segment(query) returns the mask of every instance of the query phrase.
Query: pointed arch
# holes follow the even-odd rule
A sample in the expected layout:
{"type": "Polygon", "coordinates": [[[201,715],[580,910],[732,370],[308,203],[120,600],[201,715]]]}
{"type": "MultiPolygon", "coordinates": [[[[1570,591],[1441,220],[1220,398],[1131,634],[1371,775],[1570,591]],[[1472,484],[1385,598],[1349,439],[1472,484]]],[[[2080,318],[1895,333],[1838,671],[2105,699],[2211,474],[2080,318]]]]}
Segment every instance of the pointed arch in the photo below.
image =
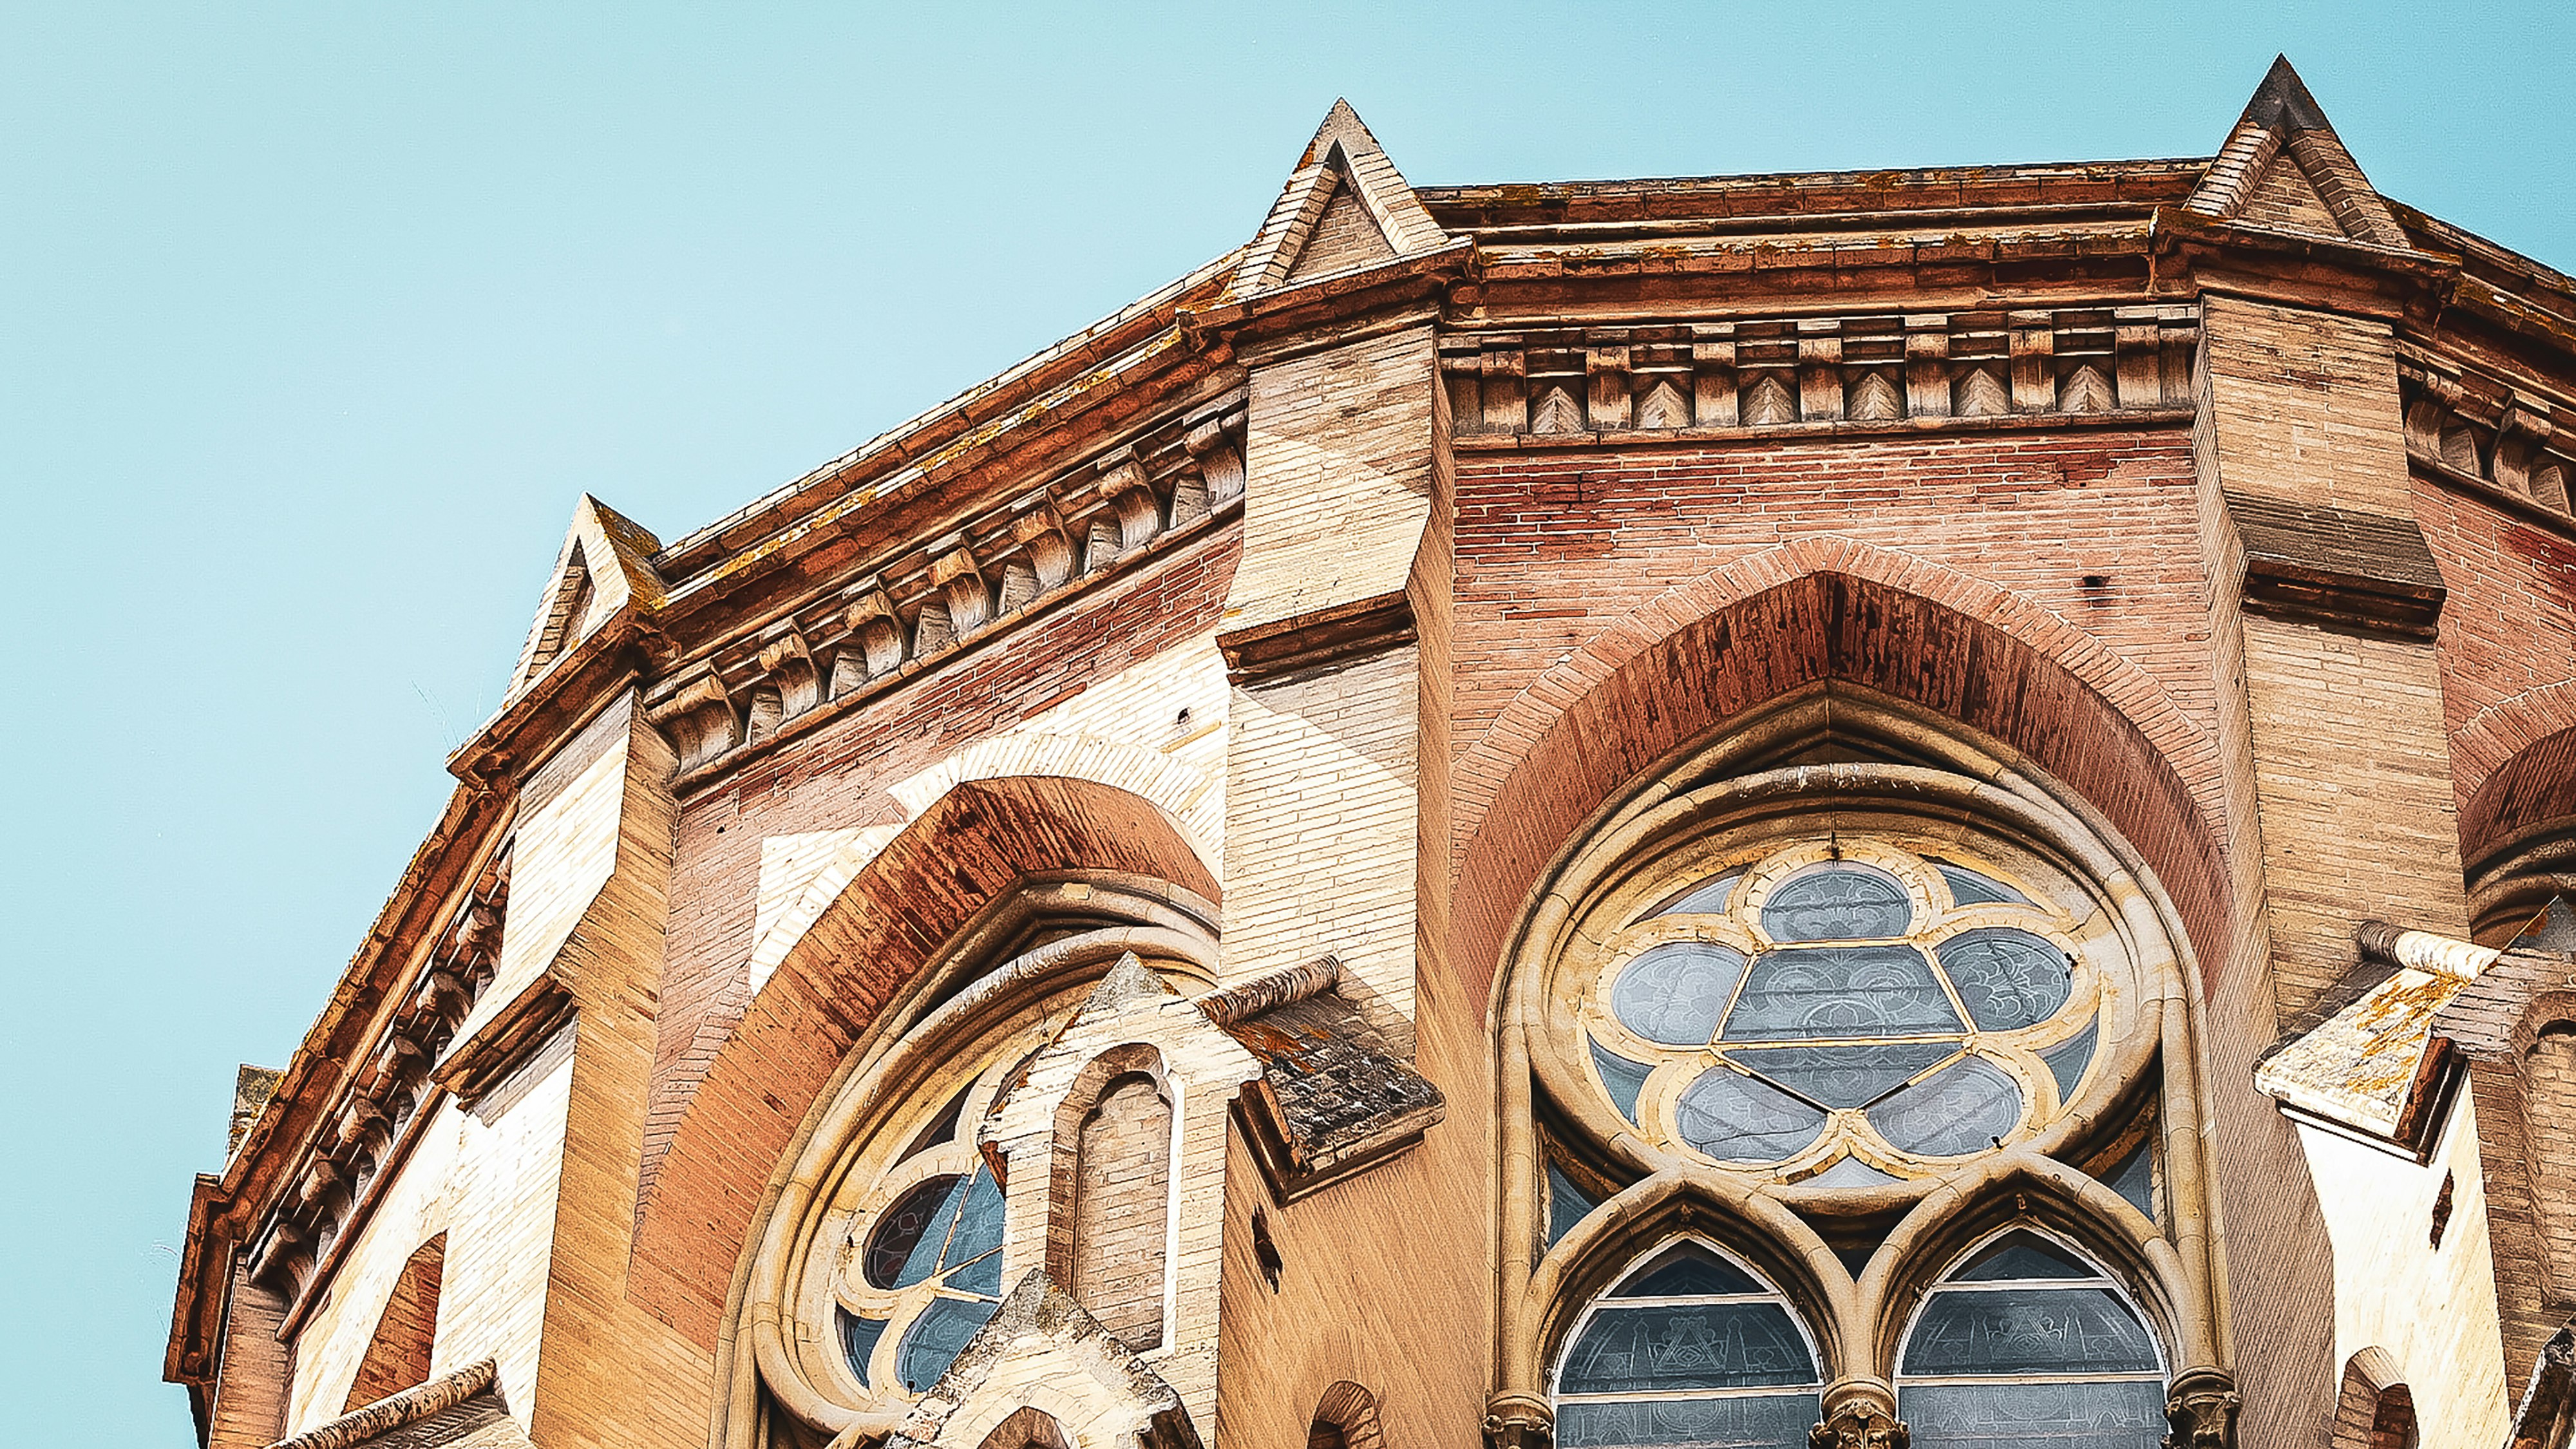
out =
{"type": "Polygon", "coordinates": [[[1070,1204],[1070,1212],[1050,1220],[1046,1262],[1051,1275],[1111,1334],[1139,1353],[1159,1347],[1166,1339],[1176,1091],[1158,1049],[1146,1043],[1132,1043],[1106,1051],[1084,1065],[1057,1110],[1050,1168],[1054,1200],[1070,1204]]]}
{"type": "Polygon", "coordinates": [[[1972,1245],[2012,1225],[2034,1226],[2073,1245],[2102,1266],[2128,1290],[2162,1344],[2168,1365],[2176,1369],[2215,1362],[2204,1315],[2190,1309],[2196,1295],[2182,1259],[2154,1224],[2113,1190],[2074,1167],[2034,1154],[2017,1153],[1980,1162],[1920,1202],[1901,1220],[1855,1288],[1855,1324],[1865,1326],[1876,1361],[1895,1363],[1912,1307],[1972,1245]]]}
{"type": "Polygon", "coordinates": [[[1851,1275],[1812,1226],[1773,1197],[1720,1174],[1681,1165],[1644,1178],[1604,1202],[1550,1249],[1528,1281],[1526,1321],[1531,1329],[1506,1348],[1520,1358],[1512,1382],[1537,1384],[1584,1309],[1637,1263],[1677,1241],[1694,1240],[1727,1245],[1779,1289],[1807,1320],[1829,1378],[1857,1347],[1848,1336],[1855,1300],[1851,1275]]]}
{"type": "Polygon", "coordinates": [[[443,1230],[414,1250],[397,1277],[354,1378],[341,1413],[349,1413],[398,1392],[427,1382],[431,1374],[447,1238],[443,1230]]]}
{"type": "Polygon", "coordinates": [[[1204,913],[1219,894],[1217,880],[1169,817],[1143,796],[1094,781],[1017,777],[959,783],[926,809],[859,871],[782,960],[756,998],[735,998],[702,1028],[687,1064],[659,1086],[649,1107],[629,1295],[712,1349],[739,1259],[749,1250],[752,1221],[776,1183],[764,1189],[816,1101],[860,1040],[904,993],[921,991],[927,971],[954,938],[1027,882],[1067,872],[1105,874],[1168,892],[1204,913]],[[685,1211],[658,1211],[664,1201],[687,1204],[685,1211]]]}
{"type": "Polygon", "coordinates": [[[1072,1449],[1072,1445],[1061,1424],[1051,1415],[1032,1406],[1024,1406],[1009,1414],[986,1435],[978,1449],[1072,1449]]]}
{"type": "Polygon", "coordinates": [[[1863,685],[1965,725],[2015,750],[2104,815],[2152,866],[2174,902],[2203,965],[2206,992],[2234,942],[2220,844],[2196,788],[2214,791],[2223,771],[2216,742],[2150,674],[2030,601],[1924,560],[1846,539],[1821,537],[1780,546],[1670,591],[1533,681],[1468,749],[1456,773],[1457,960],[1477,988],[1487,988],[1530,890],[1611,803],[1736,717],[1803,686],[1830,680],[1863,685]]]}

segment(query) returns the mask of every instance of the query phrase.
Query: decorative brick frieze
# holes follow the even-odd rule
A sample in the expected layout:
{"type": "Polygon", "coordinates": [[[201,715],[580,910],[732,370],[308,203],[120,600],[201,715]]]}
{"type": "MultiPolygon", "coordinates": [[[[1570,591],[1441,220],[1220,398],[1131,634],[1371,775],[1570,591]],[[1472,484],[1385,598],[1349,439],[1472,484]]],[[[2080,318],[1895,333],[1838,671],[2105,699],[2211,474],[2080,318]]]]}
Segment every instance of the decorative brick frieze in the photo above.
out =
{"type": "Polygon", "coordinates": [[[494,975],[509,892],[509,853],[505,848],[486,866],[449,920],[371,1054],[358,1069],[346,1097],[316,1137],[313,1153],[252,1242],[249,1258],[252,1279],[288,1298],[287,1324],[299,1322],[310,1288],[325,1280],[339,1249],[441,1095],[430,1071],[494,975]]]}
{"type": "Polygon", "coordinates": [[[1439,345],[1456,436],[1525,442],[1554,437],[1914,423],[1961,419],[2128,413],[2188,407],[2198,314],[2192,305],[2132,306],[1809,318],[1456,334],[1439,345]]]}
{"type": "Polygon", "coordinates": [[[2500,378],[2421,353],[2400,353],[2399,372],[2406,449],[2410,462],[2441,480],[2468,484],[2534,508],[2563,524],[2576,518],[2576,409],[2500,378]]]}
{"type": "Polygon", "coordinates": [[[674,743],[683,788],[927,669],[939,660],[1141,559],[1166,552],[1239,512],[1245,484],[1243,403],[1239,396],[1173,418],[938,537],[906,544],[882,555],[853,582],[667,673],[646,692],[646,714],[674,743]]]}

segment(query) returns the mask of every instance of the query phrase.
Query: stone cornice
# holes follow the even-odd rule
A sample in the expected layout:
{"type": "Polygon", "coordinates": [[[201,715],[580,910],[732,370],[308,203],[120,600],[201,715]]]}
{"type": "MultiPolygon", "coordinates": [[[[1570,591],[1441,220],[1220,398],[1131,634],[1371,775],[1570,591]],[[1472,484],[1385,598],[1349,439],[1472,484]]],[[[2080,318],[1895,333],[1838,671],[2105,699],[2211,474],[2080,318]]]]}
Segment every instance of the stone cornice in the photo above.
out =
{"type": "Polygon", "coordinates": [[[373,1100],[360,1088],[400,1086],[378,1071],[389,1040],[406,1036],[420,1043],[431,1020],[424,994],[444,1000],[443,988],[431,990],[437,944],[454,939],[479,904],[491,904],[501,868],[499,853],[516,805],[507,794],[459,788],[412,860],[347,969],[220,1176],[201,1176],[194,1192],[164,1368],[166,1380],[200,1386],[210,1382],[233,1261],[264,1227],[275,1226],[281,1206],[343,1214],[373,1168],[353,1174],[354,1148],[371,1144],[379,1154],[391,1143],[370,1133],[344,1147],[339,1139],[354,1104],[373,1100]],[[339,1152],[336,1183],[314,1166],[339,1152]]]}

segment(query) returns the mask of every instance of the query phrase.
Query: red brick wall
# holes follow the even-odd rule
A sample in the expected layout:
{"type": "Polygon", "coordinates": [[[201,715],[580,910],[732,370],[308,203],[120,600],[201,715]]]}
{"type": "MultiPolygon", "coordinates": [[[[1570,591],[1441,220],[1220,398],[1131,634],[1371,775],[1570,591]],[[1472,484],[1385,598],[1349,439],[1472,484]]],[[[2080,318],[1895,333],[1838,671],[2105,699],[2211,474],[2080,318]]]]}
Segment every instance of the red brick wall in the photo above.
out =
{"type": "Polygon", "coordinates": [[[2576,540],[2493,503],[2420,478],[2413,485],[2415,512],[2449,589],[2439,625],[2439,650],[2464,857],[2472,861],[2519,828],[2576,812],[2576,718],[2576,540]]]}
{"type": "Polygon", "coordinates": [[[2188,435],[2181,428],[2103,428],[1827,443],[1742,443],[1631,449],[1460,453],[1457,470],[1456,714],[1459,969],[1482,982],[1538,868],[1587,814],[1666,755],[1739,710],[1820,677],[1849,678],[1925,704],[2027,750],[2107,812],[2156,865],[2188,916],[2205,961],[2223,960],[2225,906],[2207,819],[2218,797],[2214,676],[2188,435]],[[1779,587],[1820,570],[1848,583],[1779,587]]]}

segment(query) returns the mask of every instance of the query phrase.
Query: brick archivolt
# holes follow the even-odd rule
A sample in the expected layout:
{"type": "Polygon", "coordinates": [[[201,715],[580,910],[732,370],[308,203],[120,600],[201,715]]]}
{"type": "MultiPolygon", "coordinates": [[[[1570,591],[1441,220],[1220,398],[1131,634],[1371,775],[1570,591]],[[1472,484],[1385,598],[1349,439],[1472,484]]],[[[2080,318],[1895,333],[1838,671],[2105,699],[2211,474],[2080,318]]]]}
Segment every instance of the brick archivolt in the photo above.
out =
{"type": "Polygon", "coordinates": [[[1583,434],[1617,434],[2130,412],[2189,408],[2198,309],[2190,304],[2144,305],[1776,319],[1684,324],[1547,328],[1454,334],[1440,341],[1441,362],[1457,436],[1528,439],[1583,434]]]}

